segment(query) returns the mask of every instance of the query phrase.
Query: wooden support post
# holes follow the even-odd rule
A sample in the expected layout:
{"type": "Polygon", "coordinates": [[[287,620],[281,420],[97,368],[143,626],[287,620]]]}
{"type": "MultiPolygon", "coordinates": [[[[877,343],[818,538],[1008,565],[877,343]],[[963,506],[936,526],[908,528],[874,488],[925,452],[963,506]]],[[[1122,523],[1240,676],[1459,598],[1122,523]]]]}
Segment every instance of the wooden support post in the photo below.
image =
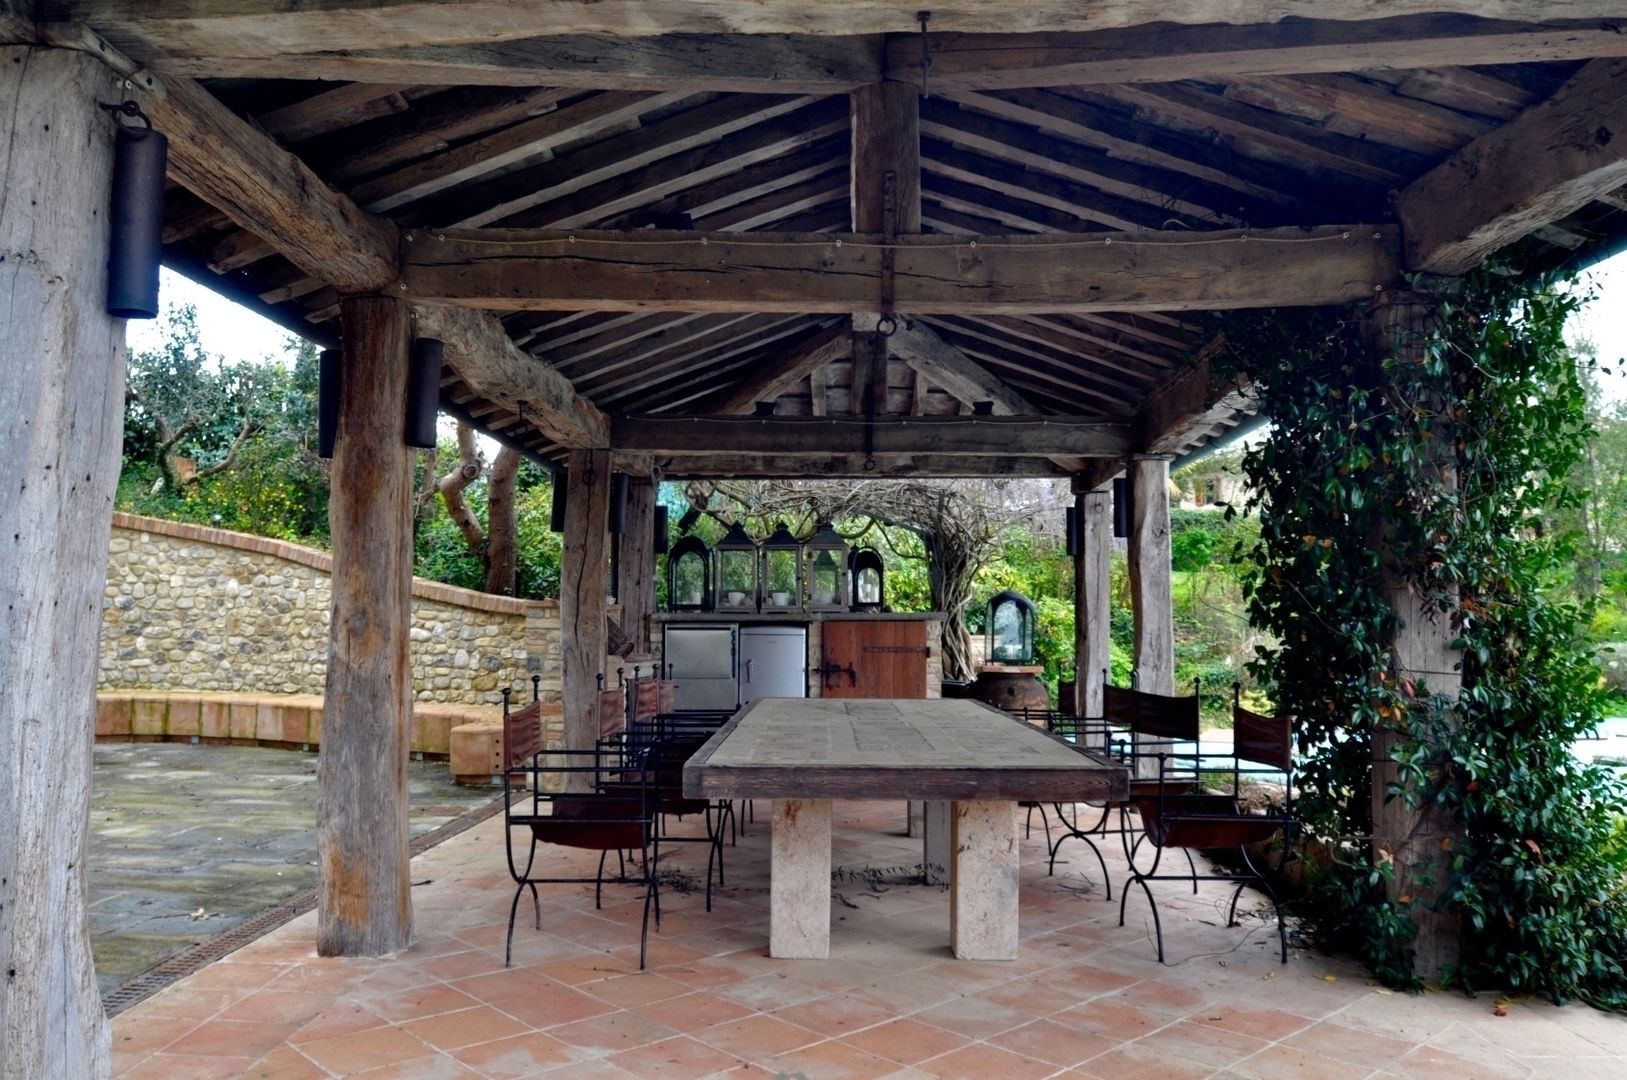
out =
{"type": "Polygon", "coordinates": [[[642,475],[630,478],[625,519],[626,531],[620,536],[619,578],[617,594],[622,610],[622,627],[635,642],[635,650],[641,653],[650,652],[651,617],[655,611],[654,511],[657,499],[657,485],[652,476],[642,475]]]}
{"type": "Polygon", "coordinates": [[[561,572],[561,614],[565,737],[568,749],[592,749],[598,734],[596,676],[603,673],[607,645],[606,628],[608,583],[608,513],[610,493],[610,453],[602,450],[571,450],[568,457],[567,494],[561,572]]]}
{"type": "MultiPolygon", "coordinates": [[[[1393,859],[1394,873],[1389,882],[1390,896],[1400,902],[1409,897],[1418,935],[1413,944],[1415,973],[1429,981],[1438,981],[1444,967],[1458,963],[1463,926],[1458,918],[1429,910],[1449,880],[1448,857],[1464,833],[1458,817],[1428,801],[1411,807],[1404,798],[1387,796],[1387,786],[1397,781],[1398,769],[1392,753],[1403,740],[1402,732],[1380,727],[1374,731],[1372,794],[1373,840],[1376,856],[1393,859]]],[[[1385,558],[1384,591],[1402,625],[1392,646],[1394,674],[1415,679],[1421,691],[1455,700],[1461,686],[1460,653],[1450,645],[1456,636],[1446,613],[1440,611],[1410,583],[1406,569],[1385,558]]],[[[1418,356],[1435,309],[1428,302],[1412,294],[1398,293],[1373,306],[1368,315],[1369,346],[1374,364],[1389,356],[1418,356]]],[[[1419,462],[1417,480],[1421,488],[1456,491],[1457,480],[1450,447],[1437,447],[1437,456],[1419,462]]]]}
{"type": "Polygon", "coordinates": [[[323,742],[319,762],[317,837],[320,870],[318,952],[324,956],[378,956],[406,948],[411,942],[407,768],[412,712],[409,630],[411,625],[413,454],[403,439],[411,324],[409,306],[394,297],[365,296],[344,299],[341,305],[343,371],[329,510],[333,549],[332,591],[323,742]]]}
{"type": "MultiPolygon", "coordinates": [[[[1168,456],[1141,455],[1132,459],[1127,470],[1131,479],[1132,507],[1128,548],[1128,567],[1134,627],[1135,688],[1166,696],[1176,692],[1174,675],[1170,524],[1168,500],[1168,456]]],[[[1138,776],[1158,776],[1159,762],[1155,757],[1142,756],[1136,762],[1138,776]]],[[[1136,748],[1144,755],[1157,754],[1165,740],[1139,739],[1136,748]]]]}
{"type": "Polygon", "coordinates": [[[1134,623],[1134,662],[1137,674],[1137,689],[1166,696],[1175,693],[1171,577],[1170,520],[1168,494],[1169,456],[1160,455],[1136,455],[1127,466],[1133,492],[1129,542],[1128,568],[1134,623]]]}
{"type": "Polygon", "coordinates": [[[9,471],[0,500],[0,808],[0,1077],[106,1077],[111,1071],[109,1033],[91,961],[85,893],[85,865],[101,612],[113,497],[119,470],[124,383],[123,323],[103,314],[113,127],[96,102],[117,99],[116,79],[92,57],[72,52],[14,47],[0,50],[0,173],[0,443],[9,471]]]}
{"type": "Polygon", "coordinates": [[[1110,665],[1110,577],[1112,534],[1111,489],[1082,491],[1077,494],[1076,504],[1079,521],[1078,553],[1075,558],[1075,685],[1077,716],[1101,717],[1103,673],[1110,665]]]}

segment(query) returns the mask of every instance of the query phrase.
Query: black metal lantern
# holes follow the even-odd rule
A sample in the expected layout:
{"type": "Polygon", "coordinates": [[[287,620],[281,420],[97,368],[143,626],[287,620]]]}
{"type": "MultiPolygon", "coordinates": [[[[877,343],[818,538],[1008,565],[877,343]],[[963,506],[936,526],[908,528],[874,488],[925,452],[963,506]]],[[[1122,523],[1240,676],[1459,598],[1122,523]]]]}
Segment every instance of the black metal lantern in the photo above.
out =
{"type": "Polygon", "coordinates": [[[758,546],[737,522],[715,546],[716,576],[716,605],[717,610],[750,611],[756,608],[758,593],[758,546]]]}
{"type": "Polygon", "coordinates": [[[152,130],[150,121],[135,102],[129,100],[118,106],[102,106],[114,114],[141,120],[145,127],[120,125],[115,137],[106,310],[113,318],[150,319],[158,315],[159,274],[162,251],[168,142],[165,136],[152,130]]]}
{"type": "Polygon", "coordinates": [[[782,612],[799,610],[802,598],[801,563],[801,545],[782,522],[760,546],[760,610],[782,612]]]}
{"type": "Polygon", "coordinates": [[[1003,591],[990,599],[986,624],[986,659],[993,664],[1030,665],[1034,662],[1035,607],[1024,595],[1013,591],[1003,591]]]}
{"type": "Polygon", "coordinates": [[[711,603],[711,552],[701,539],[692,535],[683,537],[674,543],[668,556],[668,608],[673,611],[697,611],[710,609],[711,603]]]}
{"type": "Polygon", "coordinates": [[[879,553],[869,548],[854,549],[849,558],[849,567],[851,607],[854,611],[869,611],[880,610],[884,604],[884,563],[879,553]]]}
{"type": "Polygon", "coordinates": [[[849,604],[848,545],[830,525],[824,523],[803,547],[804,577],[808,611],[847,611],[849,604]]]}

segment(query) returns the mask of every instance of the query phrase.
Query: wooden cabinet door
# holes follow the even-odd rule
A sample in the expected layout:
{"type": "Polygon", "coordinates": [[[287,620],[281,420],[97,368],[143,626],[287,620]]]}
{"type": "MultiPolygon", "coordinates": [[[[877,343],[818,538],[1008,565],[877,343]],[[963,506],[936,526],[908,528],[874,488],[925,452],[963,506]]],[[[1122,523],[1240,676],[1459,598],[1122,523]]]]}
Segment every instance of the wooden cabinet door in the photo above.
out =
{"type": "Polygon", "coordinates": [[[864,621],[826,621],[822,628],[822,696],[836,698],[921,698],[925,696],[927,650],[925,622],[916,621],[864,621]]]}

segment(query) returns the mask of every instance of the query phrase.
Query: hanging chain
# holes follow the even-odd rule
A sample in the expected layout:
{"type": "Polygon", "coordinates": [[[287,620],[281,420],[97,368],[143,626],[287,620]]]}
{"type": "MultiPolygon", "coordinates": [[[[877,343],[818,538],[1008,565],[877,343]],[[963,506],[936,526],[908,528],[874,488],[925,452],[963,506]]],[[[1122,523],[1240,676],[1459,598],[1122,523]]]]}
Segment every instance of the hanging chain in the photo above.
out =
{"type": "Polygon", "coordinates": [[[928,26],[932,14],[930,10],[922,10],[917,12],[917,18],[920,26],[921,76],[921,98],[930,98],[929,79],[929,74],[932,64],[928,39],[928,26]]]}

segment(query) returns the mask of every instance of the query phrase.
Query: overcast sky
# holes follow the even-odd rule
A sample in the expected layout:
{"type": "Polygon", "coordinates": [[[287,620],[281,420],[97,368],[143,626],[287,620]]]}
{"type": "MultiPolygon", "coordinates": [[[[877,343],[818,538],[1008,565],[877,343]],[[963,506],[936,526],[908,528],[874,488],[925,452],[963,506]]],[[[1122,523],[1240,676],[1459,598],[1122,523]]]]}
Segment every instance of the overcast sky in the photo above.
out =
{"type": "MultiPolygon", "coordinates": [[[[287,331],[179,275],[164,270],[160,294],[164,303],[193,303],[198,311],[200,331],[205,349],[229,361],[283,354],[290,338],[287,331]]],[[[1591,339],[1597,347],[1601,366],[1611,371],[1600,376],[1607,393],[1613,400],[1627,400],[1627,317],[1627,252],[1599,265],[1588,275],[1599,297],[1579,314],[1572,327],[1572,340],[1591,339]]],[[[162,319],[129,323],[129,339],[132,350],[152,349],[158,345],[164,324],[162,319]]]]}

